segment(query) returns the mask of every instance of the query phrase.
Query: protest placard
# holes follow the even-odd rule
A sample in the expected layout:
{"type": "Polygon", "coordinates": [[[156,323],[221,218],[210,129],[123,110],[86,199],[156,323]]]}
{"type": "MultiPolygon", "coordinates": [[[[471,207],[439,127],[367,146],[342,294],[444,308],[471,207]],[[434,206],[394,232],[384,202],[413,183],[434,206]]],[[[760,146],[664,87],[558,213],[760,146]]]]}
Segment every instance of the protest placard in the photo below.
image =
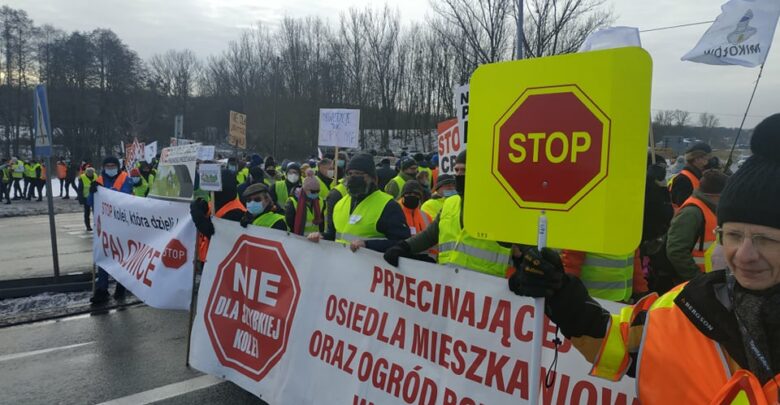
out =
{"type": "Polygon", "coordinates": [[[320,109],[318,146],[327,146],[349,148],[359,148],[359,134],[360,110],[352,109],[320,109]]]}

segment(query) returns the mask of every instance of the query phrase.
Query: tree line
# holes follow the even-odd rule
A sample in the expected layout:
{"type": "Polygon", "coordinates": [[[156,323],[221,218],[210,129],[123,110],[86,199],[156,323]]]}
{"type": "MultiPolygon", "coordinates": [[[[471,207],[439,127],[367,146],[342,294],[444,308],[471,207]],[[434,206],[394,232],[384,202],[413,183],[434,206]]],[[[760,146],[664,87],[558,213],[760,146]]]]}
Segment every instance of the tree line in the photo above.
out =
{"type": "MultiPolygon", "coordinates": [[[[657,110],[653,116],[652,124],[656,142],[662,141],[664,136],[677,136],[685,138],[700,140],[706,142],[716,149],[726,149],[731,148],[739,129],[721,127],[720,120],[713,114],[705,112],[695,115],[687,111],[678,109],[676,110],[657,110]]],[[[748,145],[753,130],[743,130],[739,141],[740,145],[748,145]]]]}
{"type": "MultiPolygon", "coordinates": [[[[301,18],[284,17],[276,28],[258,24],[227,44],[221,53],[202,58],[189,49],[174,49],[143,60],[110,29],[98,28],[89,32],[67,32],[50,25],[36,25],[25,11],[4,6],[0,10],[0,130],[3,155],[26,155],[31,150],[32,86],[46,83],[55,142],[76,159],[97,157],[136,137],[147,142],[158,140],[165,146],[174,131],[174,116],[184,115],[184,137],[212,144],[225,142],[229,110],[247,113],[247,148],[265,154],[303,158],[316,151],[319,108],[360,108],[362,128],[381,134],[375,142],[362,147],[387,150],[392,135],[405,144],[418,140],[429,147],[435,143],[430,134],[438,122],[453,115],[453,87],[466,82],[478,65],[515,58],[517,46],[516,23],[519,14],[516,0],[432,0],[432,13],[422,22],[402,23],[399,11],[386,6],[380,8],[348,9],[334,23],[316,16],[301,18]]],[[[522,44],[526,58],[574,52],[591,31],[610,24],[615,18],[602,0],[526,0],[522,44]]]]}

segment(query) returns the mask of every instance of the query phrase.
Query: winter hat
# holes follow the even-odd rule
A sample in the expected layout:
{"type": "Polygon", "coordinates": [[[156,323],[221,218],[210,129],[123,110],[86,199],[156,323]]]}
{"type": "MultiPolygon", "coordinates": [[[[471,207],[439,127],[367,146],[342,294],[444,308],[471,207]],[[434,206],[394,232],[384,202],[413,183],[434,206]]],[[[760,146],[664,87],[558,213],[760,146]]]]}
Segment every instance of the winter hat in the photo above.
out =
{"type": "Polygon", "coordinates": [[[465,164],[466,164],[466,150],[463,150],[457,155],[456,160],[456,164],[460,163],[465,164]]]}
{"type": "Polygon", "coordinates": [[[401,160],[400,168],[401,170],[402,171],[414,166],[418,166],[418,165],[417,161],[411,158],[406,157],[401,160]]]}
{"type": "Polygon", "coordinates": [[[251,157],[250,164],[250,168],[262,165],[263,161],[262,157],[261,156],[257,154],[253,154],[251,157]]]}
{"type": "Polygon", "coordinates": [[[296,170],[299,174],[301,171],[301,166],[299,163],[295,162],[288,162],[285,168],[285,172],[289,172],[291,170],[296,170]]]}
{"type": "Polygon", "coordinates": [[[268,156],[265,160],[265,166],[267,169],[275,167],[275,161],[273,157],[272,156],[268,156]]]}
{"type": "Polygon", "coordinates": [[[245,198],[250,196],[253,195],[261,193],[268,193],[269,191],[268,187],[263,183],[256,183],[251,185],[244,191],[243,196],[245,198]]]}
{"type": "Polygon", "coordinates": [[[410,180],[405,183],[402,190],[401,195],[411,194],[409,193],[417,194],[421,196],[425,196],[424,190],[421,184],[415,180],[410,180]]]}
{"type": "Polygon", "coordinates": [[[130,172],[130,176],[133,177],[139,177],[141,174],[139,169],[137,168],[133,168],[130,172]]]}
{"type": "Polygon", "coordinates": [[[706,194],[721,194],[725,186],[728,176],[721,172],[720,171],[711,169],[703,172],[700,182],[699,191],[706,194]]]}
{"type": "Polygon", "coordinates": [[[780,145],[780,114],[775,114],[761,121],[754,130],[751,142],[751,149],[753,154],[728,181],[722,193],[718,206],[717,216],[719,225],[728,222],[740,222],[766,226],[780,229],[780,210],[777,205],[780,200],[780,145]]]}
{"type": "Polygon", "coordinates": [[[442,174],[438,176],[436,184],[435,190],[438,190],[440,187],[452,184],[455,184],[455,178],[453,175],[447,174],[442,174]]]}
{"type": "Polygon", "coordinates": [[[353,170],[357,170],[361,171],[365,173],[371,177],[377,177],[376,169],[374,164],[373,157],[368,154],[362,153],[353,157],[348,163],[346,167],[346,171],[353,170]]]}
{"type": "Polygon", "coordinates": [[[114,164],[118,166],[119,166],[119,162],[118,158],[111,156],[107,156],[103,161],[103,166],[104,166],[108,164],[114,164]]]}
{"type": "Polygon", "coordinates": [[[685,160],[689,162],[695,159],[706,155],[712,152],[711,147],[707,144],[703,142],[698,142],[693,145],[686,150],[685,155],[685,160]]]}

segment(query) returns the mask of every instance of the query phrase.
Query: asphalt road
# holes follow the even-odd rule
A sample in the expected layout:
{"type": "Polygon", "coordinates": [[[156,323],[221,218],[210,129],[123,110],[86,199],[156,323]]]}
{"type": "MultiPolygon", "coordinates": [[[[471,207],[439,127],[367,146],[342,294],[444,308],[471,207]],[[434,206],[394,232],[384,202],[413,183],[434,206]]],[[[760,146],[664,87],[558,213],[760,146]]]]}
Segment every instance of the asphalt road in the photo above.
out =
{"type": "MultiPolygon", "coordinates": [[[[0,218],[0,255],[0,280],[53,276],[53,269],[48,215],[29,216],[0,218]]],[[[86,232],[83,220],[83,213],[64,213],[55,215],[56,224],[60,271],[63,275],[71,273],[84,272],[90,272],[92,267],[92,232],[86,232]]]]}
{"type": "Polygon", "coordinates": [[[0,404],[265,404],[261,400],[230,383],[200,373],[185,366],[188,316],[186,312],[156,310],[145,306],[135,306],[122,310],[0,329],[0,404]]]}

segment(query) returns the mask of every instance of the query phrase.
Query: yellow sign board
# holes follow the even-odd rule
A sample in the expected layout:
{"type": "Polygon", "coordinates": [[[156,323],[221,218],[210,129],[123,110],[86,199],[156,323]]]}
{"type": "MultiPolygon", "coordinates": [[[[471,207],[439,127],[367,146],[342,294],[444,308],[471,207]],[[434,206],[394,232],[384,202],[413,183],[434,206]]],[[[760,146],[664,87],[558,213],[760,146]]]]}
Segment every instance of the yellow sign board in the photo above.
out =
{"type": "Polygon", "coordinates": [[[485,65],[478,68],[471,78],[470,119],[464,223],[467,232],[478,238],[535,245],[537,241],[537,225],[541,211],[545,212],[548,228],[547,244],[551,247],[610,254],[625,254],[639,247],[642,227],[649,124],[652,63],[649,55],[640,47],[615,49],[485,65]]]}

